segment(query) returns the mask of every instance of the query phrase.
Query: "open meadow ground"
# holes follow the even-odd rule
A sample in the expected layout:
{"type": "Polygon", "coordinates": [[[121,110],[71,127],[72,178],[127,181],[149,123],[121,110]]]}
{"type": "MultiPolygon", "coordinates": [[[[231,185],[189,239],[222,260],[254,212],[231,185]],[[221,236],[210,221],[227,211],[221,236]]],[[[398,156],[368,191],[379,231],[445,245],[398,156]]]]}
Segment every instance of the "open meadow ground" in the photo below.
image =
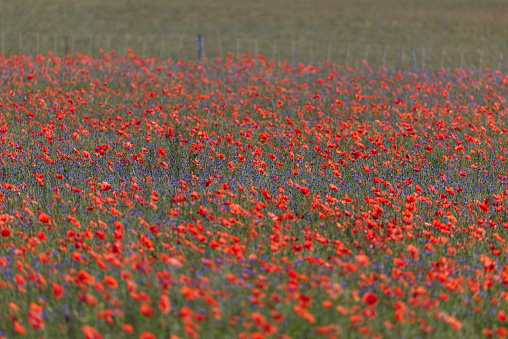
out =
{"type": "Polygon", "coordinates": [[[508,254],[507,183],[508,134],[506,101],[508,78],[500,72],[441,71],[434,73],[374,70],[366,64],[356,69],[328,64],[310,66],[268,62],[263,57],[194,62],[165,62],[137,57],[106,54],[99,58],[80,56],[60,58],[50,56],[1,58],[0,123],[0,338],[342,338],[470,338],[508,335],[508,254]]]}
{"type": "Polygon", "coordinates": [[[44,54],[50,49],[58,55],[78,53],[98,56],[99,49],[125,54],[130,46],[138,55],[150,57],[196,58],[196,38],[200,33],[205,40],[205,55],[214,58],[219,50],[238,54],[249,52],[292,62],[325,61],[357,66],[354,62],[364,59],[381,66],[389,66],[397,61],[397,68],[412,64],[411,49],[415,51],[419,64],[432,65],[426,69],[440,69],[444,63],[446,67],[508,69],[508,7],[505,0],[312,0],[264,0],[248,1],[226,0],[114,0],[90,0],[80,1],[58,0],[3,0],[0,13],[1,50],[5,55],[44,54]],[[220,26],[222,47],[216,48],[216,25],[220,26]]]}
{"type": "Polygon", "coordinates": [[[132,34],[174,34],[215,36],[215,25],[220,24],[223,36],[266,39],[304,39],[369,44],[440,47],[446,45],[481,48],[505,49],[508,43],[508,28],[506,24],[508,9],[504,0],[382,0],[281,0],[277,1],[265,0],[247,1],[225,0],[149,0],[145,1],[127,0],[87,0],[83,1],[53,0],[3,0],[0,15],[0,31],[13,32],[87,33],[132,34]]]}

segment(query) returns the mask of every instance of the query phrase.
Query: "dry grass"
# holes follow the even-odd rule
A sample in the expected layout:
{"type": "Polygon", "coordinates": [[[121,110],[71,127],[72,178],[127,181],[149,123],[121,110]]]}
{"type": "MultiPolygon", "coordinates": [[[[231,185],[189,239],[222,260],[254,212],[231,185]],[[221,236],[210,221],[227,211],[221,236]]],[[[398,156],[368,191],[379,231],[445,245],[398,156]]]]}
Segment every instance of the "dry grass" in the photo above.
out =
{"type": "MultiPolygon", "coordinates": [[[[9,34],[16,32],[42,32],[64,34],[131,34],[182,35],[194,37],[199,33],[208,39],[208,56],[213,55],[216,24],[220,25],[224,42],[257,38],[267,40],[267,45],[259,52],[269,56],[272,50],[269,44],[271,39],[300,41],[307,40],[325,44],[329,42],[344,46],[350,42],[364,46],[356,53],[363,56],[366,44],[401,46],[415,48],[434,47],[434,64],[440,64],[442,46],[471,49],[466,57],[478,64],[478,50],[505,51],[508,44],[508,7],[503,0],[427,0],[423,1],[409,0],[261,0],[249,1],[227,0],[108,0],[3,0],[0,15],[0,30],[9,34]]],[[[347,60],[345,49],[333,52],[337,60],[347,60]]],[[[499,58],[498,52],[490,56],[494,66],[499,58]]],[[[13,39],[12,50],[19,50],[17,41],[13,39]]],[[[399,57],[402,52],[390,50],[399,57]]],[[[191,47],[194,56],[194,41],[191,47]]],[[[453,63],[458,63],[456,54],[453,63]]],[[[118,43],[117,50],[123,46],[118,43]]]]}
{"type": "Polygon", "coordinates": [[[345,42],[433,46],[447,45],[503,49],[508,43],[508,8],[504,0],[427,0],[423,1],[407,0],[281,0],[277,1],[267,0],[246,1],[230,0],[151,0],[147,1],[129,0],[106,1],[100,0],[70,1],[66,0],[3,0],[0,22],[0,31],[43,32],[107,33],[116,34],[134,33],[145,34],[161,34],[214,35],[216,24],[220,24],[223,35],[237,37],[278,38],[330,40],[345,42]]]}

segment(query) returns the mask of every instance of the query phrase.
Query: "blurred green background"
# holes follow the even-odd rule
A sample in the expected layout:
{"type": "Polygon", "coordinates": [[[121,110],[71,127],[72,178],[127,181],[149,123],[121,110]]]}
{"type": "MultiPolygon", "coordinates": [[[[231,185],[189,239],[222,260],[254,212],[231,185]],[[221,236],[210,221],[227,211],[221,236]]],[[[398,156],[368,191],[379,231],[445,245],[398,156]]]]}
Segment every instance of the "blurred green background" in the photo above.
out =
{"type": "Polygon", "coordinates": [[[100,48],[108,47],[122,54],[128,46],[148,56],[175,57],[195,54],[195,37],[200,33],[205,39],[205,56],[218,56],[218,47],[221,52],[256,52],[279,59],[297,58],[301,61],[332,59],[343,63],[367,56],[373,62],[381,63],[396,57],[414,62],[411,47],[418,61],[437,64],[452,62],[466,64],[504,64],[503,57],[498,53],[508,49],[508,5],[506,0],[325,0],[258,0],[252,1],[223,0],[1,0],[0,30],[3,34],[3,53],[10,54],[45,52],[56,48],[62,53],[95,53],[100,48]],[[221,45],[215,43],[216,25],[220,25],[221,45]],[[449,49],[443,54],[442,47],[449,49]]]}

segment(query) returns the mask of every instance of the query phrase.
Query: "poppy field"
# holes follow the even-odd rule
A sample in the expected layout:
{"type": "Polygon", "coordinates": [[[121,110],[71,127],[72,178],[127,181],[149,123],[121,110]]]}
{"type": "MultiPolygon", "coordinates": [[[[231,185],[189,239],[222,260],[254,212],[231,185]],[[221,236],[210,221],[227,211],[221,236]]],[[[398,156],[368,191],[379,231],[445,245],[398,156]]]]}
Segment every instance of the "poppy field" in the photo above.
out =
{"type": "Polygon", "coordinates": [[[365,62],[360,69],[327,64],[313,66],[274,62],[249,55],[197,62],[144,59],[131,52],[127,57],[108,52],[96,59],[81,55],[0,58],[0,338],[328,338],[397,338],[508,337],[508,252],[507,183],[508,134],[506,101],[508,77],[500,72],[457,70],[426,71],[373,69],[365,62]]]}

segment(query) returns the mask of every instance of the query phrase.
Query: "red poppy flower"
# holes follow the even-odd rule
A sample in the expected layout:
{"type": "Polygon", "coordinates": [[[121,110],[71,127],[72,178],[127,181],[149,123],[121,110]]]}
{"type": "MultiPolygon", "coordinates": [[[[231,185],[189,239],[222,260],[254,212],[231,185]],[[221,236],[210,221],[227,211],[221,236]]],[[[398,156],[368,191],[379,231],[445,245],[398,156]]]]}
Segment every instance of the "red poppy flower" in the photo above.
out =
{"type": "Polygon", "coordinates": [[[130,334],[134,333],[134,327],[132,325],[128,324],[122,324],[121,326],[123,331],[130,334]]]}
{"type": "Polygon", "coordinates": [[[65,291],[65,290],[62,285],[55,283],[54,282],[52,286],[53,288],[53,293],[56,299],[59,300],[62,298],[65,291]]]}
{"type": "Polygon", "coordinates": [[[144,315],[146,317],[151,317],[155,315],[155,312],[152,307],[146,304],[143,304],[140,308],[140,313],[144,315]]]}
{"type": "Polygon", "coordinates": [[[367,304],[371,307],[375,307],[378,303],[379,301],[378,297],[375,293],[369,292],[367,292],[363,297],[363,302],[367,304]]]}
{"type": "Polygon", "coordinates": [[[162,313],[164,314],[168,314],[171,310],[171,303],[169,297],[166,295],[162,295],[159,302],[159,307],[162,313]]]}
{"type": "Polygon", "coordinates": [[[110,288],[115,289],[118,287],[118,283],[117,283],[116,279],[110,276],[105,276],[104,281],[104,283],[110,287],[110,288]]]}
{"type": "Polygon", "coordinates": [[[508,336],[508,329],[507,329],[504,327],[499,327],[496,329],[496,333],[499,338],[507,338],[508,336]]]}
{"type": "Polygon", "coordinates": [[[110,184],[106,182],[103,182],[99,184],[100,187],[102,191],[110,191],[112,187],[111,186],[110,184]]]}
{"type": "Polygon", "coordinates": [[[48,215],[43,213],[39,217],[39,221],[43,223],[49,223],[51,219],[52,218],[48,215]]]}
{"type": "Polygon", "coordinates": [[[27,333],[26,329],[17,321],[15,321],[14,324],[14,328],[16,331],[18,333],[22,335],[26,335],[27,333]]]}
{"type": "Polygon", "coordinates": [[[140,339],[156,339],[156,337],[153,333],[149,332],[145,332],[140,335],[140,339]]]}
{"type": "Polygon", "coordinates": [[[306,187],[301,187],[300,190],[301,193],[305,195],[309,194],[310,193],[310,189],[306,187]]]}
{"type": "Polygon", "coordinates": [[[47,241],[48,237],[47,236],[44,232],[40,231],[39,230],[38,234],[37,234],[39,239],[43,242],[47,241]]]}
{"type": "Polygon", "coordinates": [[[37,330],[41,330],[44,329],[44,321],[42,317],[42,313],[32,309],[28,311],[28,319],[30,324],[33,328],[37,330]]]}
{"type": "Polygon", "coordinates": [[[78,281],[80,281],[87,285],[91,285],[95,283],[95,277],[87,272],[83,270],[81,270],[78,275],[78,281]]]}
{"type": "Polygon", "coordinates": [[[82,329],[85,336],[85,339],[103,339],[103,337],[96,329],[89,325],[85,325],[82,329]]]}
{"type": "Polygon", "coordinates": [[[167,155],[166,154],[165,150],[161,147],[159,147],[158,152],[160,156],[166,158],[167,155]]]}
{"type": "Polygon", "coordinates": [[[1,230],[0,228],[0,233],[3,237],[8,238],[10,237],[12,233],[11,232],[10,230],[6,228],[2,228],[1,230]]]}
{"type": "Polygon", "coordinates": [[[491,212],[489,210],[489,208],[486,204],[480,203],[479,206],[482,211],[487,214],[487,213],[491,212]]]}
{"type": "Polygon", "coordinates": [[[370,265],[370,260],[368,256],[364,254],[360,254],[356,256],[356,258],[358,265],[362,267],[366,267],[370,265]]]}

